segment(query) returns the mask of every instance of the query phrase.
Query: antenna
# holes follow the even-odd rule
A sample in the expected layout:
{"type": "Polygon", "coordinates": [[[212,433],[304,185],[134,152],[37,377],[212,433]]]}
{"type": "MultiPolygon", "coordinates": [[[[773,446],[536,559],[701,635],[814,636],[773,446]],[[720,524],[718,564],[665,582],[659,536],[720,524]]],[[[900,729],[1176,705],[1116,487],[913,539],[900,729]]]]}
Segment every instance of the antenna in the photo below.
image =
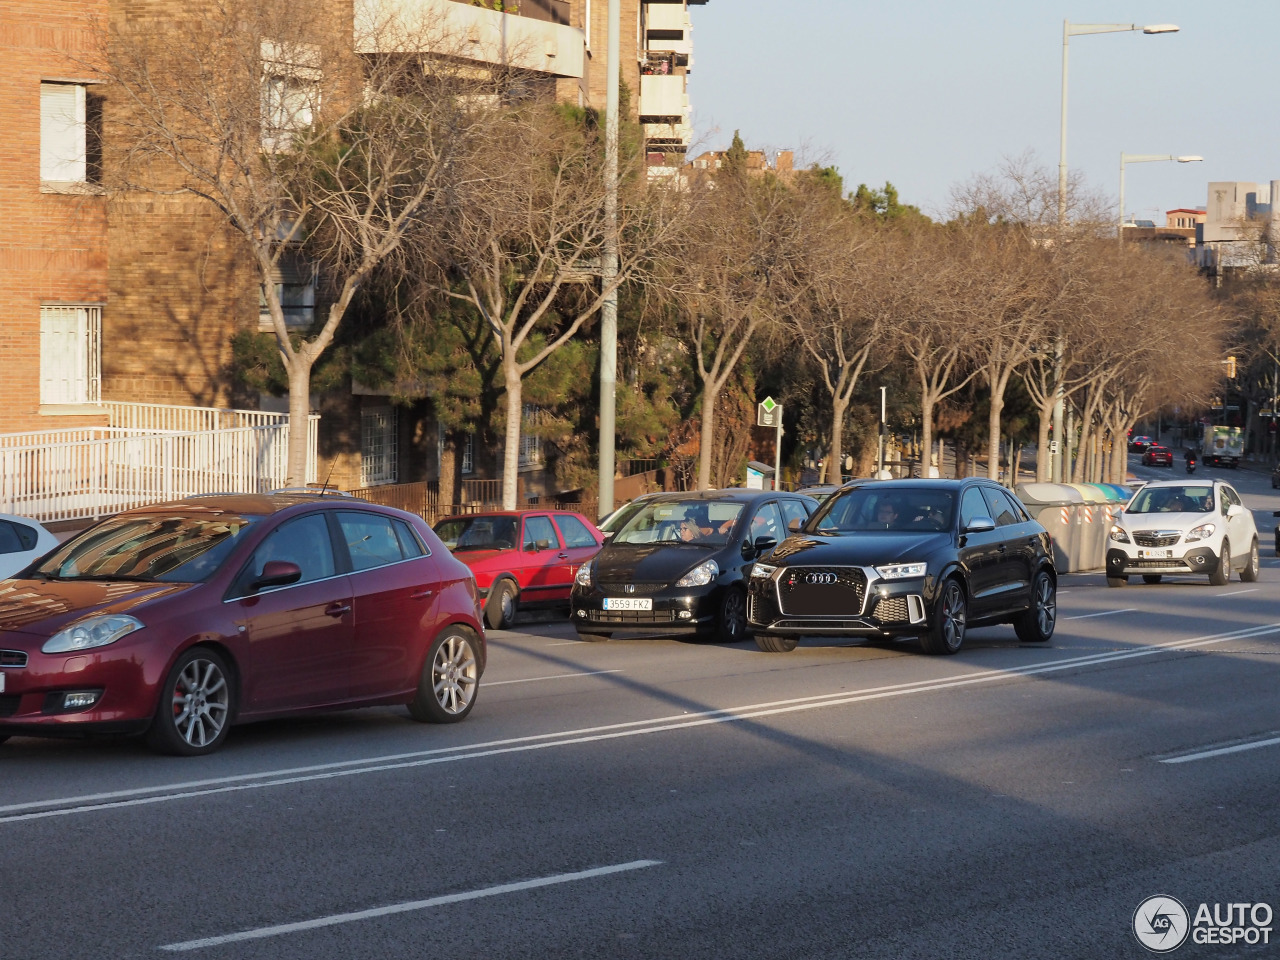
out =
{"type": "Polygon", "coordinates": [[[319,496],[323,496],[326,492],[329,481],[331,477],[333,468],[336,463],[336,455],[331,461],[330,466],[320,492],[319,496]]]}

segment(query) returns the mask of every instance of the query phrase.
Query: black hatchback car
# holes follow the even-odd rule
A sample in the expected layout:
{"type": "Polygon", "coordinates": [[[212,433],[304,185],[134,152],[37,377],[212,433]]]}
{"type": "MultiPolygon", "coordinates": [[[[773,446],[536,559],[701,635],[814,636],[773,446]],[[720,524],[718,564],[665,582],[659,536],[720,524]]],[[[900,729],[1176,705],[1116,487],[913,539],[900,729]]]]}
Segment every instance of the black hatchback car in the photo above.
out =
{"type": "Polygon", "coordinates": [[[814,499],[794,493],[735,489],[651,495],[591,560],[579,568],[571,595],[571,619],[582,640],[606,640],[619,633],[713,636],[726,643],[743,639],[746,632],[746,583],[753,560],[774,548],[787,532],[804,524],[819,505],[814,499]]]}
{"type": "Polygon", "coordinates": [[[801,636],[888,638],[898,636],[919,636],[926,653],[953,654],[961,648],[968,627],[1010,621],[1023,642],[1048,642],[1056,620],[1056,574],[1049,534],[1008,490],[986,479],[873,481],[847,486],[827,500],[807,524],[755,564],[750,577],[748,620],[760,648],[768,652],[792,651],[801,636]]]}

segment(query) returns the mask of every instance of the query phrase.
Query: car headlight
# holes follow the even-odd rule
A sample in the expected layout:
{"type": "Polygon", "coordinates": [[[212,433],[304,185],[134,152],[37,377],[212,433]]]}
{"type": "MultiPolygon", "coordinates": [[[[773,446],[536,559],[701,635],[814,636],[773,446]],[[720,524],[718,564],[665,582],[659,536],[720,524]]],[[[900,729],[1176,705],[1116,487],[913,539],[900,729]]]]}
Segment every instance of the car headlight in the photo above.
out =
{"type": "Polygon", "coordinates": [[[1109,536],[1110,540],[1119,543],[1131,543],[1130,537],[1125,529],[1117,525],[1113,525],[1110,529],[1109,536]]]}
{"type": "Polygon", "coordinates": [[[778,567],[757,562],[753,565],[750,576],[754,578],[767,578],[774,574],[778,567]]]}
{"type": "Polygon", "coordinates": [[[50,654],[72,652],[105,646],[144,626],[138,619],[126,615],[98,615],[78,622],[58,632],[42,645],[42,653],[50,654]]]}
{"type": "Polygon", "coordinates": [[[890,580],[924,576],[927,567],[927,563],[902,563],[874,567],[880,579],[890,580]]]}
{"type": "Polygon", "coordinates": [[[708,560],[692,569],[677,581],[675,587],[689,587],[706,585],[719,576],[719,565],[713,560],[708,560]]]}
{"type": "Polygon", "coordinates": [[[1194,528],[1187,533],[1183,539],[1187,542],[1191,542],[1206,539],[1212,536],[1215,532],[1216,528],[1214,523],[1204,523],[1194,528]]]}
{"type": "Polygon", "coordinates": [[[593,580],[593,562],[589,562],[583,564],[579,567],[575,576],[575,585],[586,587],[592,586],[593,580]]]}

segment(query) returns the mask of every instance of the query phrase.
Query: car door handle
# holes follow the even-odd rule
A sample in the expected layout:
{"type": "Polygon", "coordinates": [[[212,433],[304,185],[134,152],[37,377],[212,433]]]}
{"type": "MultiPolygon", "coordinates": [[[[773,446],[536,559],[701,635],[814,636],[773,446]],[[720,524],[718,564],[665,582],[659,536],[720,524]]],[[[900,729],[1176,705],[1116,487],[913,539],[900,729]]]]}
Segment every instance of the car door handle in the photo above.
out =
{"type": "Polygon", "coordinates": [[[412,599],[422,599],[431,597],[434,593],[434,589],[427,588],[411,594],[412,599]]]}
{"type": "Polygon", "coordinates": [[[558,559],[564,560],[569,559],[568,553],[558,553],[558,559]]]}
{"type": "Polygon", "coordinates": [[[1001,543],[998,548],[999,553],[1005,553],[1007,550],[1007,544],[1001,543]]]}
{"type": "Polygon", "coordinates": [[[351,610],[351,606],[349,603],[337,602],[333,602],[326,607],[324,612],[328,616],[337,618],[343,616],[351,610]]]}

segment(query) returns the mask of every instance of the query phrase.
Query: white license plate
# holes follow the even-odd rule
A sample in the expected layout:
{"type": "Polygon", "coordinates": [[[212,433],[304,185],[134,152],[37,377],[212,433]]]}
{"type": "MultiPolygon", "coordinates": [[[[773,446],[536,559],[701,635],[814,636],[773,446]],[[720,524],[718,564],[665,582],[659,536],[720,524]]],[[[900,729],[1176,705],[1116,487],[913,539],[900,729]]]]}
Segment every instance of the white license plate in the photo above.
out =
{"type": "Polygon", "coordinates": [[[652,611],[652,598],[604,598],[602,607],[606,610],[629,611],[652,611]]]}
{"type": "Polygon", "coordinates": [[[5,689],[5,674],[3,670],[0,670],[0,693],[3,693],[5,689]]]}
{"type": "Polygon", "coordinates": [[[1172,558],[1173,554],[1173,549],[1139,549],[1138,552],[1139,557],[1145,559],[1161,559],[1172,558]]]}

